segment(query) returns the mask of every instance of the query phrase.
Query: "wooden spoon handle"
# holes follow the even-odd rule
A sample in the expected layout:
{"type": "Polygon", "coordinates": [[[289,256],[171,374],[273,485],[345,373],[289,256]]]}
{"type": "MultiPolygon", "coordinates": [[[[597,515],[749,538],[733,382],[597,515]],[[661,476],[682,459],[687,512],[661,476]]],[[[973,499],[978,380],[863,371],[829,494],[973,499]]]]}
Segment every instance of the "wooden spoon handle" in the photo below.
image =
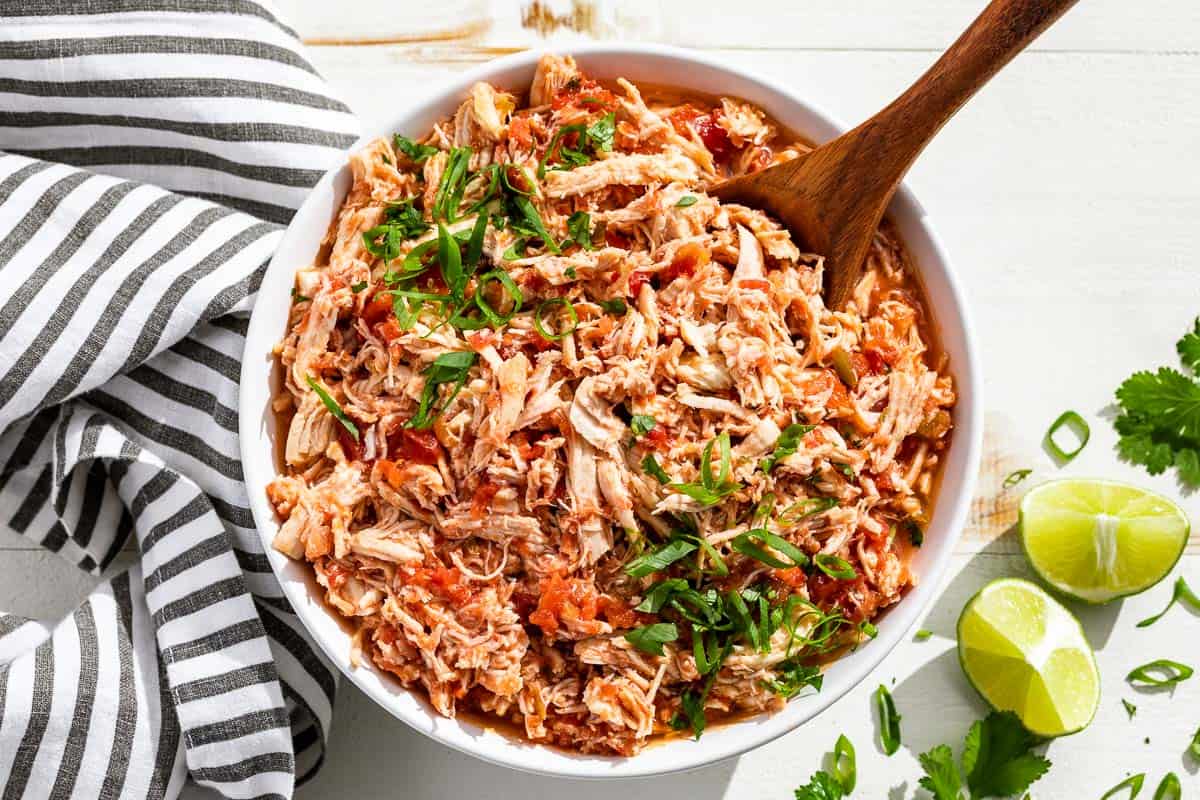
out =
{"type": "Polygon", "coordinates": [[[860,127],[859,132],[871,126],[870,136],[875,146],[884,145],[886,152],[879,152],[880,161],[900,171],[895,177],[897,183],[924,147],[965,102],[969,99],[1003,67],[1079,0],[993,0],[947,51],[907,90],[888,106],[860,127]]]}

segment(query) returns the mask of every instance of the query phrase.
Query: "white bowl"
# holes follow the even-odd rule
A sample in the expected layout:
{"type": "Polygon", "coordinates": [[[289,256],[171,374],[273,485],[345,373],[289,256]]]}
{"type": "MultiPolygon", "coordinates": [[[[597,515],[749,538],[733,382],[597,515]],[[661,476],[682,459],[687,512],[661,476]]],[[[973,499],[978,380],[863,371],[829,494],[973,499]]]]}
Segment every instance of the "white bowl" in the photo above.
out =
{"type": "MultiPolygon", "coordinates": [[[[934,514],[913,564],[920,583],[879,621],[877,638],[828,667],[820,694],[795,699],[781,712],[714,726],[699,740],[671,739],[630,758],[581,755],[523,741],[467,719],[445,719],[434,712],[420,691],[409,691],[384,672],[371,667],[349,668],[350,636],[347,628],[323,603],[309,564],[292,561],[270,547],[279,524],[264,489],[278,473],[275,442],[281,434],[269,404],[280,383],[271,348],[284,336],[295,271],[310,264],[351,183],[350,170],[345,166],[324,176],[293,219],[265,275],[248,331],[241,377],[240,416],[241,452],[250,504],[270,562],[297,614],[326,655],[363,691],[406,724],[453,748],[501,765],[557,776],[584,778],[649,776],[694,768],[733,757],[787,733],[822,711],[866,677],[901,640],[935,595],[967,513],[980,458],[982,427],[979,366],[964,298],[948,260],[921,206],[902,186],[888,210],[920,271],[960,396],[954,412],[955,432],[934,514]]],[[[696,52],[660,46],[615,45],[563,46],[555,51],[573,54],[588,75],[675,86],[708,94],[738,96],[760,106],[783,125],[819,143],[845,130],[787,87],[696,52]]],[[[472,83],[482,80],[523,91],[530,83],[540,52],[528,51],[491,61],[433,90],[354,146],[395,131],[417,136],[456,109],[472,83]]]]}

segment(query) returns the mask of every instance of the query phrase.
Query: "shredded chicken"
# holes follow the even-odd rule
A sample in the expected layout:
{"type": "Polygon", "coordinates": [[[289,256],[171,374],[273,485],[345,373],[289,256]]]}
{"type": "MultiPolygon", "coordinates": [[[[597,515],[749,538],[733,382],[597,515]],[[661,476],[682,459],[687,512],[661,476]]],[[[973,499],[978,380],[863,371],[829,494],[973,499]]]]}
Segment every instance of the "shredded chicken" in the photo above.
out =
{"type": "Polygon", "coordinates": [[[760,109],[733,97],[715,105],[592,80],[568,57],[547,55],[526,93],[476,83],[455,114],[414,143],[375,141],[351,157],[353,183],[316,263],[298,274],[288,333],[277,349],[286,383],[275,406],[290,417],[283,456],[287,470],[267,490],[282,522],[275,548],[311,565],[332,609],[357,627],[355,654],[426,694],[439,714],[477,711],[513,722],[529,739],[585,752],[632,755],[658,734],[716,715],[774,712],[803,687],[790,684],[798,671],[857,641],[862,627],[915,583],[907,564],[953,429],[954,383],[930,349],[930,320],[902,247],[885,222],[849,309],[835,313],[823,305],[821,255],[803,253],[780,224],[759,210],[721,203],[705,191],[711,182],[802,153],[760,109]]]}

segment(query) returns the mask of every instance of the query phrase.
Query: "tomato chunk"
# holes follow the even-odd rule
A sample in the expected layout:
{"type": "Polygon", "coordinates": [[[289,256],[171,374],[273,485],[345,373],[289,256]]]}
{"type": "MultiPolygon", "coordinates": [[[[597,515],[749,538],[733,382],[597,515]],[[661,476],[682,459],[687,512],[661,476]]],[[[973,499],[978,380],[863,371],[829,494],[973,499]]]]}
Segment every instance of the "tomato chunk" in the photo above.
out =
{"type": "Polygon", "coordinates": [[[564,621],[581,620],[589,621],[595,619],[599,608],[599,600],[594,586],[589,582],[574,578],[569,579],[556,574],[541,582],[541,593],[537,609],[529,615],[529,622],[540,627],[547,634],[555,634],[564,621]]]}
{"type": "Polygon", "coordinates": [[[433,567],[422,567],[415,569],[402,568],[401,573],[411,583],[422,587],[436,595],[448,600],[457,607],[465,605],[470,599],[471,592],[469,586],[463,583],[460,571],[456,568],[449,568],[440,565],[433,567]]]}
{"type": "Polygon", "coordinates": [[[383,294],[376,294],[366,305],[361,314],[364,321],[370,326],[374,326],[389,318],[394,318],[392,299],[391,295],[383,294]]]}
{"type": "Polygon", "coordinates": [[[400,427],[388,434],[387,439],[389,454],[394,459],[432,465],[437,463],[441,452],[441,446],[433,432],[429,430],[416,430],[400,427]]]}
{"type": "Polygon", "coordinates": [[[629,295],[635,299],[639,294],[642,286],[650,282],[650,274],[645,272],[637,271],[631,273],[628,280],[629,295]]]}
{"type": "Polygon", "coordinates": [[[711,257],[708,249],[695,242],[689,242],[679,247],[674,256],[671,263],[662,273],[664,282],[669,282],[680,276],[693,276],[697,269],[708,264],[711,257]]]}

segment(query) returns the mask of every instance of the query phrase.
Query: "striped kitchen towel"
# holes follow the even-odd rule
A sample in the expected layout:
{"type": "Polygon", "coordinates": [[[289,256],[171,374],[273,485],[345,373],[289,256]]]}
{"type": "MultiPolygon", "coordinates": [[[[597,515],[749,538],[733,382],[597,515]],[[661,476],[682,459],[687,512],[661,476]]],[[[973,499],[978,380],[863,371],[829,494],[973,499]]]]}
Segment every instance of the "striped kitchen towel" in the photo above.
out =
{"type": "Polygon", "coordinates": [[[0,798],[175,798],[189,778],[231,798],[286,797],[320,766],[336,685],[335,672],[318,654],[280,592],[253,528],[238,458],[236,419],[239,363],[248,316],[263,270],[290,216],[323,171],[339,163],[358,126],[304,57],[297,38],[267,5],[249,0],[5,0],[0,3],[0,523],[94,574],[109,573],[114,560],[137,565],[104,581],[70,617],[50,626],[0,613],[0,798]]]}

